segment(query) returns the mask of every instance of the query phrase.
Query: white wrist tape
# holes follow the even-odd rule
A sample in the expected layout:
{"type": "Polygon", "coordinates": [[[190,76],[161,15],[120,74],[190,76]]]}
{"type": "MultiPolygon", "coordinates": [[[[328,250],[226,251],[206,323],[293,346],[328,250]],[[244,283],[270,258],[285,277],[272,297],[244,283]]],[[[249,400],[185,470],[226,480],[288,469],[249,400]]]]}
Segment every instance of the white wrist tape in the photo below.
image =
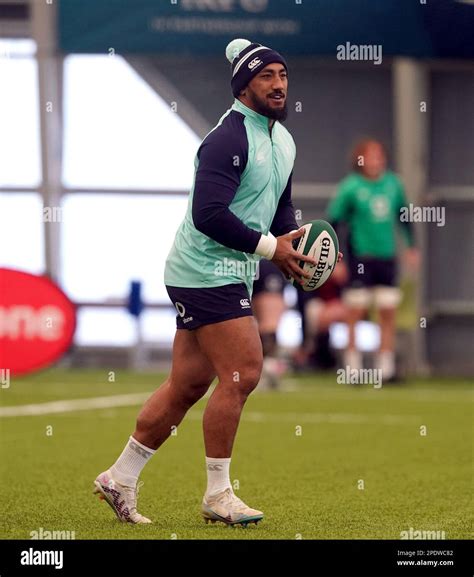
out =
{"type": "Polygon", "coordinates": [[[273,258],[277,245],[277,239],[270,233],[267,235],[262,234],[256,248],[255,253],[269,260],[273,258]]]}

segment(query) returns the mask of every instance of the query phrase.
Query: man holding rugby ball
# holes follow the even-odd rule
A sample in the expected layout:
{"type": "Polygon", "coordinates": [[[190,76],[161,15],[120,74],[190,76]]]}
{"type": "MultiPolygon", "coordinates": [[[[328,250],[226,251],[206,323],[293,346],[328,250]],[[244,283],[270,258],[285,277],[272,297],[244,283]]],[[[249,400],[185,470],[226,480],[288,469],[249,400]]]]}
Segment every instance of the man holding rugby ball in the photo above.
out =
{"type": "Polygon", "coordinates": [[[295,156],[295,143],[281,123],[287,116],[288,69],[284,57],[270,48],[238,39],[227,45],[226,54],[232,66],[232,92],[236,100],[203,141],[195,158],[195,177],[186,215],[178,230],[166,263],[165,282],[168,293],[178,313],[171,374],[145,404],[138,416],[135,430],[117,461],[95,480],[95,491],[108,502],[122,522],[147,523],[151,521],[138,513],[136,507],[136,488],[139,475],[145,464],[182,420],[188,409],[204,395],[217,375],[218,383],[208,401],[203,420],[208,484],[202,503],[202,514],[206,521],[222,521],[227,524],[245,524],[263,519],[263,513],[247,506],[233,493],[229,473],[233,445],[245,401],[259,381],[262,368],[262,346],[251,306],[252,284],[256,266],[261,257],[272,260],[287,277],[302,283],[302,277],[311,277],[298,266],[302,260],[316,265],[316,261],[295,251],[292,242],[304,234],[304,229],[298,230],[291,198],[291,178],[295,156]]]}

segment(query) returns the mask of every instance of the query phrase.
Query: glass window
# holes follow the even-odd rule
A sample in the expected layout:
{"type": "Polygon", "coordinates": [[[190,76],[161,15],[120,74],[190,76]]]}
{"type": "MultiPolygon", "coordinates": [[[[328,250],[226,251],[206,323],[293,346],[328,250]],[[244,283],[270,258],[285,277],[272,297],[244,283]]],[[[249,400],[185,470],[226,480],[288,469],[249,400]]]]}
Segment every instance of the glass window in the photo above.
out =
{"type": "Polygon", "coordinates": [[[66,186],[80,188],[93,188],[184,190],[191,188],[194,171],[193,161],[201,140],[172,109],[170,105],[154,92],[121,56],[68,56],[65,61],[64,82],[64,155],[63,180],[66,186]]]}
{"type": "Polygon", "coordinates": [[[168,309],[152,309],[144,311],[142,317],[142,327],[144,340],[149,343],[154,343],[158,345],[167,345],[171,347],[176,331],[176,310],[169,300],[170,308],[168,309]]]}
{"type": "Polygon", "coordinates": [[[34,56],[36,53],[36,44],[34,40],[26,38],[0,38],[0,58],[6,58],[28,56],[34,56]]]}
{"type": "Polygon", "coordinates": [[[64,196],[63,203],[61,237],[61,258],[62,284],[69,297],[77,301],[103,301],[127,298],[131,280],[137,280],[143,283],[143,298],[145,302],[168,302],[169,298],[166,292],[163,279],[165,260],[173,242],[176,231],[185,214],[188,198],[181,196],[167,196],[120,194],[93,194],[71,193],[64,196]]]}
{"type": "MultiPolygon", "coordinates": [[[[135,319],[123,308],[81,307],[78,312],[75,339],[76,345],[89,346],[133,346],[137,339],[137,324],[135,319]]],[[[174,308],[160,310],[152,309],[144,311],[141,318],[141,329],[143,341],[153,347],[161,345],[171,347],[176,329],[176,312],[174,308]]]]}
{"type": "Polygon", "coordinates": [[[39,118],[39,103],[37,85],[37,65],[33,57],[25,56],[22,51],[18,52],[16,43],[3,41],[0,45],[0,76],[1,80],[0,101],[0,187],[29,187],[34,188],[40,185],[41,178],[40,141],[39,118]]]}
{"type": "Polygon", "coordinates": [[[35,193],[16,193],[6,192],[0,194],[0,266],[19,269],[36,274],[42,274],[45,268],[44,255],[43,215],[42,201],[40,195],[35,193]]]}
{"type": "Polygon", "coordinates": [[[74,340],[76,345],[89,346],[131,346],[135,340],[135,328],[133,319],[125,309],[92,307],[82,307],[78,309],[77,318],[77,326],[74,340]]]}

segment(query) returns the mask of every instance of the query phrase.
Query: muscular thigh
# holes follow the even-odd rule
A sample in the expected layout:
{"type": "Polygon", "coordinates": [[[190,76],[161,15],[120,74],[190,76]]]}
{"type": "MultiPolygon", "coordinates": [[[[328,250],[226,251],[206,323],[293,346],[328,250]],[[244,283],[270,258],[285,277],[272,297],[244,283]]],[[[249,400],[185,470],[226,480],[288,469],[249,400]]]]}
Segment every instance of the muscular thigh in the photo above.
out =
{"type": "Polygon", "coordinates": [[[237,371],[240,375],[260,373],[263,355],[261,342],[256,321],[252,316],[246,316],[204,326],[196,330],[198,341],[203,352],[210,360],[220,381],[232,381],[232,377],[237,371]]]}
{"type": "Polygon", "coordinates": [[[172,367],[170,377],[172,388],[183,390],[196,387],[209,386],[215,378],[216,374],[212,364],[206,355],[203,353],[196,337],[196,331],[191,331],[184,329],[177,329],[175,337],[173,347],[172,367]]]}

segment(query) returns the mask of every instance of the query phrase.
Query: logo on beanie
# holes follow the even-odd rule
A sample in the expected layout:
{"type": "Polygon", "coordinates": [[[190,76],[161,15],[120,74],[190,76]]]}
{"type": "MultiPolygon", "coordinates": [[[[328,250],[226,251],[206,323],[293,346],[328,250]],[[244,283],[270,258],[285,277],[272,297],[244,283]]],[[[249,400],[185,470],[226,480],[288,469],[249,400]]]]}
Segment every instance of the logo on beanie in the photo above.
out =
{"type": "Polygon", "coordinates": [[[253,70],[254,69],[261,64],[262,64],[262,61],[257,57],[253,59],[248,65],[249,70],[253,70]]]}

